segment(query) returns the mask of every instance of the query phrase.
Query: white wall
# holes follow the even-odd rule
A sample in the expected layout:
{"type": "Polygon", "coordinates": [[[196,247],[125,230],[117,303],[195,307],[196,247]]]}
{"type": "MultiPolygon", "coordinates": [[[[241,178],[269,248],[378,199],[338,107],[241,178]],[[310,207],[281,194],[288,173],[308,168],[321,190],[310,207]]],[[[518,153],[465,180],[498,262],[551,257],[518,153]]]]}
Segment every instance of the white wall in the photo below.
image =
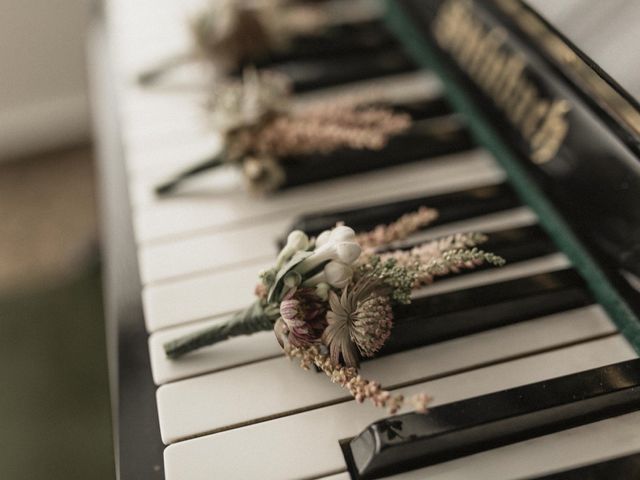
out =
{"type": "Polygon", "coordinates": [[[85,31],[88,14],[88,0],[0,0],[0,160],[17,157],[84,141],[89,136],[88,106],[85,77],[85,31]]]}

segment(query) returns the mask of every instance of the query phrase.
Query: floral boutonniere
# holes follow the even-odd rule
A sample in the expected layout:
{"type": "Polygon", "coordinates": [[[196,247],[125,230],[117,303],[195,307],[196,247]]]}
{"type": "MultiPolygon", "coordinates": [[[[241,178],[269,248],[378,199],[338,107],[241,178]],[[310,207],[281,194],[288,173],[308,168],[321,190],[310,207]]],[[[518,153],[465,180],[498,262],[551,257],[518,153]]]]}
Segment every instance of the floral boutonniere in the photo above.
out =
{"type": "Polygon", "coordinates": [[[390,107],[361,105],[355,102],[339,101],[312,105],[296,111],[290,107],[288,83],[284,77],[273,72],[258,72],[253,69],[246,69],[243,81],[231,82],[215,91],[208,105],[208,118],[215,130],[223,133],[223,148],[218,155],[177,174],[156,188],[157,194],[168,194],[184,180],[203,171],[226,165],[234,165],[241,169],[250,190],[261,193],[274,191],[287,181],[287,165],[298,161],[305,156],[314,154],[327,155],[340,149],[381,150],[392,137],[408,130],[412,123],[409,114],[396,112],[390,107]]]}
{"type": "MultiPolygon", "coordinates": [[[[410,303],[412,291],[431,283],[435,277],[457,272],[485,263],[500,266],[505,261],[494,254],[480,250],[476,246],[487,238],[480,234],[460,234],[421,244],[407,250],[390,247],[433,221],[438,216],[435,210],[423,207],[417,211],[406,214],[392,224],[379,226],[374,231],[357,234],[349,227],[341,224],[310,239],[303,231],[294,231],[289,235],[272,268],[262,272],[255,291],[257,299],[253,304],[224,323],[164,344],[167,357],[176,358],[189,352],[240,335],[245,335],[271,329],[287,357],[299,359],[301,366],[306,369],[314,366],[347,390],[360,402],[368,398],[375,404],[395,412],[404,404],[404,399],[382,389],[379,383],[364,379],[358,374],[359,360],[375,356],[393,333],[394,309],[396,305],[410,303]]],[[[418,411],[425,411],[429,398],[426,394],[410,399],[418,411]]]]}
{"type": "Polygon", "coordinates": [[[206,61],[219,72],[228,73],[240,70],[245,65],[260,64],[270,59],[276,59],[289,49],[298,35],[320,35],[332,21],[332,14],[321,6],[310,3],[297,4],[288,0],[210,0],[207,5],[194,15],[189,22],[192,44],[191,50],[167,59],[137,76],[142,85],[152,84],[173,68],[192,61],[206,61]]]}

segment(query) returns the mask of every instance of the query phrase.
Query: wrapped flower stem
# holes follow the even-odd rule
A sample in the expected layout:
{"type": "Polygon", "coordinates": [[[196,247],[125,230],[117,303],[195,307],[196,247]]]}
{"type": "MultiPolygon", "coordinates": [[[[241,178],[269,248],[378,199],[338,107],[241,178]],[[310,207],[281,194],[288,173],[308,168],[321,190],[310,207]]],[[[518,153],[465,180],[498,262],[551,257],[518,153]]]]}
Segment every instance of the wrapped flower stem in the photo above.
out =
{"type": "Polygon", "coordinates": [[[246,309],[236,313],[232,318],[226,321],[166,343],[164,345],[166,355],[171,358],[176,358],[203,347],[209,346],[236,336],[250,335],[257,332],[273,330],[274,320],[265,310],[258,300],[252,305],[246,309]]]}
{"type": "Polygon", "coordinates": [[[224,156],[224,152],[223,152],[213,157],[200,162],[180,172],[164,182],[155,187],[155,192],[159,195],[164,195],[172,192],[180,183],[189,178],[198,174],[221,166],[225,164],[224,156]]]}

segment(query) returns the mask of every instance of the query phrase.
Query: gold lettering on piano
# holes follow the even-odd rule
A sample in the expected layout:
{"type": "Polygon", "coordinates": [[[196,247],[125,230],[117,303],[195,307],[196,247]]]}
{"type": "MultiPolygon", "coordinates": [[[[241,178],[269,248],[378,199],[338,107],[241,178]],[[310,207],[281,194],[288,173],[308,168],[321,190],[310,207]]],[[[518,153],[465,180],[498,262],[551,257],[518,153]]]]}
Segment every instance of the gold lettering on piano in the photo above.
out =
{"type": "Polygon", "coordinates": [[[550,99],[543,96],[534,82],[526,77],[526,61],[521,55],[508,51],[504,46],[507,35],[504,29],[498,27],[488,28],[474,13],[472,0],[449,0],[443,4],[434,21],[433,30],[437,42],[442,49],[450,53],[457,63],[469,76],[494,102],[504,113],[510,122],[516,127],[531,149],[531,160],[535,163],[540,164],[550,161],[557,153],[567,134],[569,126],[566,116],[570,109],[569,103],[563,99],[550,99]]]}
{"type": "Polygon", "coordinates": [[[546,162],[553,158],[559,149],[568,131],[569,126],[565,116],[570,109],[569,103],[565,100],[558,100],[553,103],[545,117],[540,127],[532,137],[531,141],[532,151],[532,160],[536,163],[541,164],[546,162]]]}

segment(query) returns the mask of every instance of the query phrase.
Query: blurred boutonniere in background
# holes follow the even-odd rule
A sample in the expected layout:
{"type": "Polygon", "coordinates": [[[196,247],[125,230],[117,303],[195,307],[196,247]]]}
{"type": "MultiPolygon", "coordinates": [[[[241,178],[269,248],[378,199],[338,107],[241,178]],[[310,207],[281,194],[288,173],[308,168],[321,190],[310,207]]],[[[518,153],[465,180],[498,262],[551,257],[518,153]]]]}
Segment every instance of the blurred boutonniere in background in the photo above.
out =
{"type": "MultiPolygon", "coordinates": [[[[212,67],[211,71],[216,77],[237,73],[247,66],[265,67],[272,63],[293,60],[297,58],[311,58],[315,55],[325,56],[331,53],[331,48],[348,48],[336,44],[336,39],[331,40],[331,34],[323,43],[322,38],[332,26],[353,22],[365,22],[381,15],[381,2],[374,0],[338,0],[319,2],[298,2],[291,0],[209,0],[200,10],[191,15],[188,24],[191,41],[190,49],[167,58],[138,75],[139,84],[148,86],[154,84],[165,74],[182,65],[192,62],[199,62],[212,67]]],[[[373,41],[365,37],[369,44],[373,41]]]]}
{"type": "Polygon", "coordinates": [[[312,104],[294,110],[291,105],[287,78],[273,72],[246,69],[242,81],[232,81],[216,89],[208,103],[207,117],[213,129],[223,134],[223,148],[215,156],[180,172],[158,186],[155,191],[161,195],[168,194],[186,179],[202,172],[225,165],[234,165],[240,169],[249,188],[253,192],[264,193],[276,190],[287,182],[287,170],[289,165],[303,163],[306,157],[316,155],[327,156],[324,168],[329,169],[330,154],[339,150],[382,150],[391,138],[408,130],[413,122],[408,114],[394,111],[392,107],[368,105],[346,99],[312,104]]]}

